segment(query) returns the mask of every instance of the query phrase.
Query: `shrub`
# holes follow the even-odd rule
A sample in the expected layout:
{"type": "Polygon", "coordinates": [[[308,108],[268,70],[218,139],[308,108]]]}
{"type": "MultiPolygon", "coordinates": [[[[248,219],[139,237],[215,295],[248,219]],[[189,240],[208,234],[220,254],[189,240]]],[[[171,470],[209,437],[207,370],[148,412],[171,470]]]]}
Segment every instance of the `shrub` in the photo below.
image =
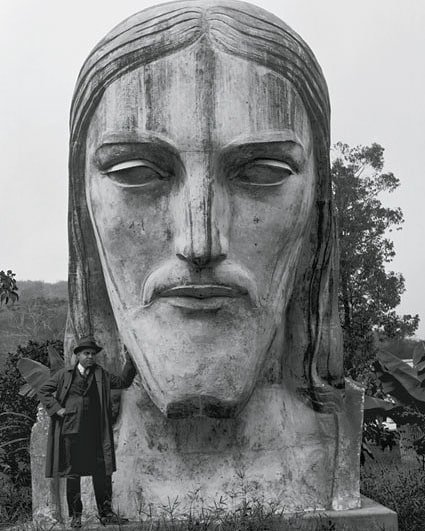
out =
{"type": "Polygon", "coordinates": [[[421,531],[424,529],[425,515],[425,472],[418,467],[391,463],[388,460],[388,464],[384,464],[377,462],[370,462],[368,467],[362,467],[362,476],[361,491],[366,496],[397,512],[400,531],[421,531]]]}
{"type": "Polygon", "coordinates": [[[15,486],[10,478],[6,474],[0,473],[0,522],[14,522],[23,518],[21,517],[27,518],[31,513],[31,487],[15,486]]]}
{"type": "Polygon", "coordinates": [[[47,347],[50,345],[56,348],[59,352],[63,353],[63,345],[61,341],[47,341],[41,344],[36,342],[30,341],[25,347],[19,346],[16,353],[9,354],[5,365],[0,374],[0,505],[0,517],[1,521],[14,522],[19,517],[31,517],[31,474],[29,448],[31,429],[36,419],[38,399],[19,396],[19,390],[25,383],[16,366],[18,361],[23,357],[31,358],[48,366],[48,358],[47,347]]]}

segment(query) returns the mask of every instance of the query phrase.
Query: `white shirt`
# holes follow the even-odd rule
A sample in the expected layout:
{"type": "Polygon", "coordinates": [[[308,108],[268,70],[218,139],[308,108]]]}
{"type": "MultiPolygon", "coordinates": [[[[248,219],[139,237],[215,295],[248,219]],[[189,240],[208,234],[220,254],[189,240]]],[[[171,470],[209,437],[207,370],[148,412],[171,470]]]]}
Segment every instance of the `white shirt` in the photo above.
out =
{"type": "Polygon", "coordinates": [[[85,376],[86,372],[87,368],[86,370],[79,362],[77,366],[77,367],[80,373],[83,377],[85,376]]]}

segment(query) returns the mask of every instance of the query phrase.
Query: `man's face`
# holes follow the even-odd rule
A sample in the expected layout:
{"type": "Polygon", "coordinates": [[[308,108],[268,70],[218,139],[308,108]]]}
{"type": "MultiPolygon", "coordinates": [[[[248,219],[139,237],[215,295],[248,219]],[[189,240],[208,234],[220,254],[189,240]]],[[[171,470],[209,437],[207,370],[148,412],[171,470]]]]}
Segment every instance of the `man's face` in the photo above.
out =
{"type": "Polygon", "coordinates": [[[176,417],[190,415],[227,416],[236,413],[250,396],[289,299],[302,243],[308,233],[315,186],[315,173],[311,129],[305,108],[290,82],[263,66],[216,51],[201,44],[132,71],[108,86],[92,118],[88,132],[86,156],[86,194],[108,292],[121,335],[143,379],[144,386],[154,402],[165,414],[176,417]]]}
{"type": "Polygon", "coordinates": [[[78,361],[84,368],[88,368],[94,365],[95,365],[96,361],[96,350],[95,350],[91,348],[84,348],[83,350],[79,351],[76,355],[78,361]]]}

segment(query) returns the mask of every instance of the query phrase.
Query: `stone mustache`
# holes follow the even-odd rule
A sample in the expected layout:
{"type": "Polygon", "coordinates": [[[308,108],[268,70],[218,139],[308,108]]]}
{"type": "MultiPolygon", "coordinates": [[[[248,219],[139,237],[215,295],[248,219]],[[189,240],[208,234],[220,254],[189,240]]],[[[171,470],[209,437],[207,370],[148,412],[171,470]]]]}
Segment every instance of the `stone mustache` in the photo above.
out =
{"type": "Polygon", "coordinates": [[[128,516],[136,516],[142,502],[156,508],[177,496],[189,505],[189,493],[197,491],[205,504],[240,489],[241,477],[248,491],[265,500],[278,500],[286,510],[346,509],[359,506],[359,457],[362,391],[342,377],[342,343],[337,307],[337,252],[334,233],[329,162],[329,102],[325,79],[310,49],[296,33],[272,14],[245,2],[195,1],[171,2],[142,11],[119,24],[94,49],[81,70],[73,99],[71,115],[69,224],[70,246],[70,310],[65,343],[70,353],[76,338],[94,333],[105,350],[103,362],[110,371],[118,368],[125,344],[139,372],[138,381],[122,396],[121,413],[115,428],[118,469],[115,478],[116,505],[128,516]]]}

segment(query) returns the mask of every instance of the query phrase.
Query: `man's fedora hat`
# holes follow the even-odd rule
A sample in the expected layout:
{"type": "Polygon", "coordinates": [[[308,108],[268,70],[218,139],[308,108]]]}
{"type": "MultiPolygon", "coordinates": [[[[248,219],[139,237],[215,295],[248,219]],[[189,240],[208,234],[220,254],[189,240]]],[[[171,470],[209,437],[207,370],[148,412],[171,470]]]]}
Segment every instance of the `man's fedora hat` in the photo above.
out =
{"type": "Polygon", "coordinates": [[[73,351],[75,355],[76,354],[81,351],[85,349],[92,349],[97,353],[101,351],[102,347],[98,346],[95,341],[93,337],[94,336],[87,336],[85,337],[80,339],[73,351]]]}

